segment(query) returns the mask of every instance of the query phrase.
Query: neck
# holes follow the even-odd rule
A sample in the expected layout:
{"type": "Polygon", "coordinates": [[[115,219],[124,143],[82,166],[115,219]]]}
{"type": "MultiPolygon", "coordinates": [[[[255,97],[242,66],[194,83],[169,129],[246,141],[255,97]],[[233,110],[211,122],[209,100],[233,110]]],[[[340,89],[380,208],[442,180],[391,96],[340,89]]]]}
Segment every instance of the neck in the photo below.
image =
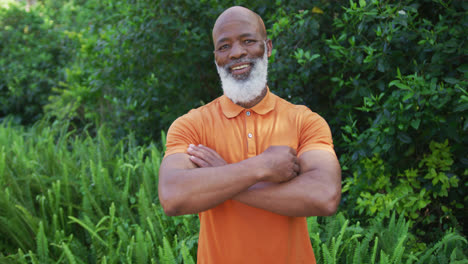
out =
{"type": "Polygon", "coordinates": [[[259,96],[258,96],[252,100],[248,102],[241,102],[235,103],[238,105],[244,108],[251,108],[253,107],[261,101],[266,95],[268,90],[266,86],[265,87],[259,96]]]}

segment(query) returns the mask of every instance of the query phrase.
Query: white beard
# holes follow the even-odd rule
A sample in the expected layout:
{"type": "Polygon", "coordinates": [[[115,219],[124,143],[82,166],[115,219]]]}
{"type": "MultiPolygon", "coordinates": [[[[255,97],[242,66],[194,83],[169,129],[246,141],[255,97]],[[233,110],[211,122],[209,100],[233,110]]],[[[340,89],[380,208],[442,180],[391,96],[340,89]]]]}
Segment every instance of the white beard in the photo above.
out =
{"type": "Polygon", "coordinates": [[[263,90],[266,89],[268,69],[268,64],[267,47],[265,42],[265,51],[262,58],[252,59],[242,59],[234,63],[249,62],[254,64],[249,75],[243,80],[236,79],[229,73],[228,69],[230,65],[226,65],[220,68],[215,61],[216,66],[220,77],[224,94],[235,103],[246,103],[250,102],[262,94],[263,90]]]}

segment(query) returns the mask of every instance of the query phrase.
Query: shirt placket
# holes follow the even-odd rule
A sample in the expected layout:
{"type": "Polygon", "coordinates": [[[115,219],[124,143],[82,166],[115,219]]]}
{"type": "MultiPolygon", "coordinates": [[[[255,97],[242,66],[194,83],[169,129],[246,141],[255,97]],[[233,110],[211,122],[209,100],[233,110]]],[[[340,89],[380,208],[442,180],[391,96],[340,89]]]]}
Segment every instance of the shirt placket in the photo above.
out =
{"type": "Polygon", "coordinates": [[[246,133],[248,149],[248,158],[253,157],[257,155],[256,150],[256,139],[255,128],[254,123],[255,125],[254,118],[255,118],[254,114],[255,113],[250,110],[245,110],[246,126],[246,133]]]}

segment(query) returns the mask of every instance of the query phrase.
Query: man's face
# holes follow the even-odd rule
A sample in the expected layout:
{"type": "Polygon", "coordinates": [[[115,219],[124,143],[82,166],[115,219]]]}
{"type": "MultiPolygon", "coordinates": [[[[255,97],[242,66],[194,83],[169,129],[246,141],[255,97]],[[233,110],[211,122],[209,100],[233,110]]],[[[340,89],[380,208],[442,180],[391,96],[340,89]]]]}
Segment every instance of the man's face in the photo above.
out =
{"type": "Polygon", "coordinates": [[[213,30],[213,39],[215,47],[215,61],[221,80],[223,90],[225,95],[235,103],[239,103],[246,104],[250,103],[260,96],[266,90],[268,58],[271,54],[272,45],[270,40],[266,40],[266,33],[261,19],[249,12],[246,14],[233,13],[223,14],[218,20],[213,30]]]}
{"type": "Polygon", "coordinates": [[[215,60],[218,67],[224,68],[235,80],[246,80],[250,75],[254,66],[256,59],[262,58],[265,52],[265,47],[267,48],[267,56],[270,56],[271,52],[271,41],[266,41],[267,45],[265,45],[265,40],[261,33],[261,28],[257,20],[254,20],[248,17],[235,17],[231,19],[227,18],[217,25],[213,33],[213,37],[215,48],[215,60]]]}

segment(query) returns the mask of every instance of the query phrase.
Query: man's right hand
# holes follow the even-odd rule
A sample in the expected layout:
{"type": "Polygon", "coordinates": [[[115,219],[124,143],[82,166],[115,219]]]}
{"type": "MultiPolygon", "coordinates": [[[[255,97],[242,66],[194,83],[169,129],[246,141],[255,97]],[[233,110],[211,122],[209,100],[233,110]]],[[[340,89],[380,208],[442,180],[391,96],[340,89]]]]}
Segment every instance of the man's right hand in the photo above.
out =
{"type": "Polygon", "coordinates": [[[276,182],[277,183],[288,181],[295,177],[299,175],[300,171],[299,161],[296,155],[296,151],[288,146],[271,146],[258,156],[261,162],[259,164],[264,171],[262,181],[276,182]]]}

